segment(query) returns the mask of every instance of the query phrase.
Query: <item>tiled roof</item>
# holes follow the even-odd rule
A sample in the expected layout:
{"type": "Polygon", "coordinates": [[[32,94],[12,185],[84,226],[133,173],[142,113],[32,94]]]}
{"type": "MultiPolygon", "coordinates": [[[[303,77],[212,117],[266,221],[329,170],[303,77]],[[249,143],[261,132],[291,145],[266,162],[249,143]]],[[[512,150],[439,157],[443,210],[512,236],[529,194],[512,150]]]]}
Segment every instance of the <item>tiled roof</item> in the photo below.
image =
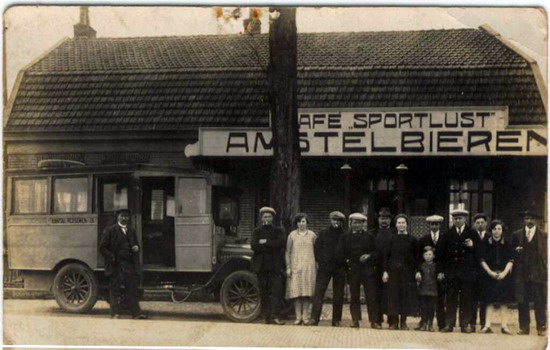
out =
{"type": "MultiPolygon", "coordinates": [[[[268,126],[267,45],[267,36],[227,35],[221,36],[67,40],[25,72],[7,124],[8,132],[53,131],[150,130],[191,130],[201,126],[268,126]]],[[[298,95],[300,108],[471,106],[509,106],[511,124],[546,123],[544,107],[529,63],[484,30],[461,29],[408,32],[326,33],[298,34],[298,95]]]]}

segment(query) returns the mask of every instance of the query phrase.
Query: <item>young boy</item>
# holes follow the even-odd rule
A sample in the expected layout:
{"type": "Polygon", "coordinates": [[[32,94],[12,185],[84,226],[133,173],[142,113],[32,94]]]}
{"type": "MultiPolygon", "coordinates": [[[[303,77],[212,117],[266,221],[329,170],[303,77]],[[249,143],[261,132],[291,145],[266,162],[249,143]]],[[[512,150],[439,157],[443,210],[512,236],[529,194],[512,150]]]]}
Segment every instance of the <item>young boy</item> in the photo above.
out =
{"type": "Polygon", "coordinates": [[[438,292],[437,288],[436,267],[436,263],[433,261],[435,256],[433,247],[427,245],[423,250],[423,257],[424,261],[421,265],[420,270],[420,278],[417,278],[421,312],[421,321],[419,327],[414,329],[418,330],[434,332],[433,325],[434,312],[437,306],[437,298],[438,292]]]}

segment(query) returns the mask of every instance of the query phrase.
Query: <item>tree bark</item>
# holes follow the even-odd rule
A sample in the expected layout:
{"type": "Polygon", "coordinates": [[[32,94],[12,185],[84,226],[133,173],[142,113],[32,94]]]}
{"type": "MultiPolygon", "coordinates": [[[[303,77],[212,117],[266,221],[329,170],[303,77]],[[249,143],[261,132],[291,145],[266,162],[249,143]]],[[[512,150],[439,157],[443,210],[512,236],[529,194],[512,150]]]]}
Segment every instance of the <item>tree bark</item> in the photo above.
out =
{"type": "Polygon", "coordinates": [[[297,116],[297,47],[296,8],[275,8],[280,13],[280,17],[271,22],[269,33],[269,49],[270,53],[269,70],[270,107],[273,139],[273,156],[270,183],[270,203],[278,213],[276,222],[280,224],[289,232],[292,227],[293,216],[299,211],[299,204],[301,191],[300,168],[299,132],[297,116]]]}

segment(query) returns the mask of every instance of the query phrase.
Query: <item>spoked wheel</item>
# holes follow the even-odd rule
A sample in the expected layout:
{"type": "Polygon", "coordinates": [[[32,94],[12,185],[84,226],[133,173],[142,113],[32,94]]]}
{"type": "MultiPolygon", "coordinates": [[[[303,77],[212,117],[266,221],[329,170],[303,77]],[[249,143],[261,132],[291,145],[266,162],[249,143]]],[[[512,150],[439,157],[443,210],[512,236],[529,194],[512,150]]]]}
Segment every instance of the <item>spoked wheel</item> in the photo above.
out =
{"type": "Polygon", "coordinates": [[[74,313],[82,313],[87,312],[93,308],[98,298],[98,282],[96,277],[90,269],[82,265],[72,263],[61,268],[56,275],[53,284],[53,293],[58,304],[63,310],[74,313]]]}
{"type": "Polygon", "coordinates": [[[229,275],[224,281],[220,290],[222,307],[226,316],[230,319],[237,322],[250,322],[256,319],[259,315],[261,311],[261,307],[260,296],[257,278],[253,273],[246,271],[236,271],[229,275]]]}

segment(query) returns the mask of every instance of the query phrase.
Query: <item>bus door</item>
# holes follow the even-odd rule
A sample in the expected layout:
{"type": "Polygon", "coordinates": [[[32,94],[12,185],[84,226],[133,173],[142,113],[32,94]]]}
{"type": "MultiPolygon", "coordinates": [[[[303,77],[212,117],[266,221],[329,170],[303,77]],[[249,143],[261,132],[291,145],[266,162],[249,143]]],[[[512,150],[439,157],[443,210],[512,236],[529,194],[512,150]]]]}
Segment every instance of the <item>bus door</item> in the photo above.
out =
{"type": "MultiPolygon", "coordinates": [[[[97,177],[97,199],[98,221],[98,246],[101,239],[102,234],[105,228],[116,223],[115,214],[117,210],[124,209],[133,209],[129,205],[132,196],[130,196],[130,185],[131,181],[129,176],[110,176],[106,177],[97,177]]],[[[104,260],[98,248],[98,267],[104,267],[104,260]]],[[[136,217],[136,213],[132,212],[133,219],[131,223],[132,226],[137,229],[137,225],[134,221],[136,217]]]]}
{"type": "Polygon", "coordinates": [[[175,214],[174,177],[141,177],[141,182],[142,198],[141,203],[142,227],[143,263],[144,267],[175,267],[175,245],[174,224],[175,214]]]}

